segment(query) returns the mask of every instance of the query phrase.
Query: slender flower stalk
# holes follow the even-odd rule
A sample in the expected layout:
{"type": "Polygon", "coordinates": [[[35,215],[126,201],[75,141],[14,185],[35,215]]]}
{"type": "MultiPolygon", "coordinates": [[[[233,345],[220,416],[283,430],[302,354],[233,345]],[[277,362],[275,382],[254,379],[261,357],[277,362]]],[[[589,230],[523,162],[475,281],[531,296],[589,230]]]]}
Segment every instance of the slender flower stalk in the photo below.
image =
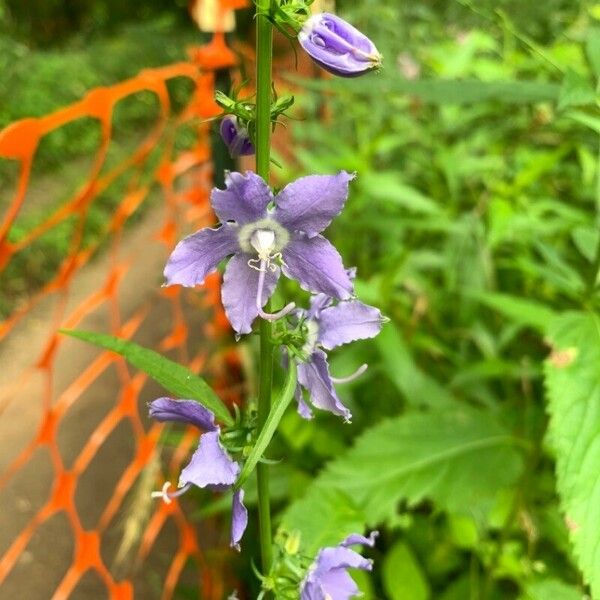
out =
{"type": "MultiPolygon", "coordinates": [[[[270,7],[270,0],[257,0],[256,35],[257,42],[256,51],[256,171],[268,184],[270,167],[271,100],[272,86],[272,58],[273,36],[272,25],[266,16],[270,7]]],[[[272,325],[270,320],[261,319],[259,328],[260,336],[260,365],[258,399],[258,422],[259,430],[263,428],[270,412],[272,387],[273,369],[272,325]]],[[[272,550],[272,534],[270,508],[268,464],[258,463],[257,471],[259,528],[262,570],[265,574],[270,571],[273,559],[272,550]]],[[[270,312],[270,301],[265,307],[265,312],[270,312]]]]}

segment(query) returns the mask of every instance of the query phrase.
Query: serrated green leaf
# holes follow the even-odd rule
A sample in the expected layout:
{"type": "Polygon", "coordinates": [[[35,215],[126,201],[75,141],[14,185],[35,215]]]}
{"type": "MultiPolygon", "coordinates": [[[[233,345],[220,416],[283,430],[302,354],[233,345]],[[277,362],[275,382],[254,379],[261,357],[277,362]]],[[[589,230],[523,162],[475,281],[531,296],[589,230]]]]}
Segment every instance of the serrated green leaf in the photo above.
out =
{"type": "Polygon", "coordinates": [[[431,596],[427,580],[414,554],[408,545],[399,540],[386,555],[382,569],[382,576],[386,597],[392,600],[426,600],[431,596]]]}
{"type": "Polygon", "coordinates": [[[312,485],[305,496],[291,504],[282,517],[281,522],[281,528],[289,532],[298,531],[301,535],[301,545],[305,554],[313,555],[322,547],[336,545],[352,533],[359,533],[363,531],[366,518],[364,514],[352,499],[346,494],[338,489],[328,488],[312,485]]]}
{"type": "Polygon", "coordinates": [[[185,367],[133,342],[109,335],[94,332],[67,330],[61,330],[62,333],[117,353],[124,357],[134,366],[147,374],[168,391],[179,398],[196,400],[214,413],[218,419],[227,425],[233,425],[233,419],[228,409],[203,378],[195,374],[185,367]]]}
{"type": "Polygon", "coordinates": [[[457,512],[466,512],[479,503],[484,503],[495,496],[499,490],[514,483],[521,472],[522,462],[513,437],[487,413],[460,408],[450,412],[409,413],[386,421],[374,427],[359,437],[354,447],[345,455],[329,464],[317,483],[322,488],[337,488],[350,495],[369,517],[369,524],[376,524],[395,514],[397,505],[402,499],[413,505],[426,498],[432,500],[439,508],[457,512]]]}
{"type": "Polygon", "coordinates": [[[548,440],[556,456],[557,487],[577,562],[592,590],[592,597],[600,596],[600,367],[600,318],[596,315],[578,312],[569,312],[558,317],[549,327],[549,338],[553,351],[545,365],[546,383],[550,417],[548,440]]]}

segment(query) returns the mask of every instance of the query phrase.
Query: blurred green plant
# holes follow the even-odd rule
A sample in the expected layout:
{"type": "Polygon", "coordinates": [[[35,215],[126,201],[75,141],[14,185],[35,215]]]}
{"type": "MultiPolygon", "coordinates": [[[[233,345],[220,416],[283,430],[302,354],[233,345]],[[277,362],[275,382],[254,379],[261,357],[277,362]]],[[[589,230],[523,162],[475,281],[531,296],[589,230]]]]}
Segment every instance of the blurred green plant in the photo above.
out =
{"type": "Polygon", "coordinates": [[[392,320],[377,339],[346,350],[331,369],[347,373],[363,362],[371,364],[367,376],[345,388],[342,396],[365,431],[324,420],[314,429],[292,414],[283,419],[281,449],[297,478],[318,474],[288,507],[282,503],[281,528],[302,533],[307,555],[355,530],[384,525],[373,574],[359,579],[367,598],[418,599],[578,599],[600,596],[600,432],[599,309],[600,227],[599,108],[600,6],[556,2],[535,16],[523,5],[454,3],[445,8],[429,3],[414,5],[375,1],[345,4],[344,16],[377,41],[387,65],[379,76],[367,80],[303,82],[306,93],[297,97],[304,119],[293,127],[300,167],[289,165],[281,178],[286,181],[304,172],[358,171],[347,208],[329,233],[349,265],[358,266],[357,292],[363,301],[378,305],[392,320]],[[524,26],[524,12],[534,21],[524,26]]]}

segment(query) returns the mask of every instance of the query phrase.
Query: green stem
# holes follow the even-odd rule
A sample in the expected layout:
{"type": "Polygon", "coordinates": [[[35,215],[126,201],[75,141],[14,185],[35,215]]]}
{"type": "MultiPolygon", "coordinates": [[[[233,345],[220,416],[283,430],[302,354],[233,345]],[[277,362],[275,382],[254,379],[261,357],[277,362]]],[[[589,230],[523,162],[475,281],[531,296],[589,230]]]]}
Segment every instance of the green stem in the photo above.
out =
{"type": "MultiPolygon", "coordinates": [[[[269,10],[271,0],[257,0],[256,35],[257,42],[256,51],[256,171],[268,184],[270,165],[270,143],[271,123],[270,116],[272,76],[272,25],[265,15],[269,10]]],[[[268,321],[260,320],[260,368],[258,398],[258,424],[262,431],[270,411],[273,368],[272,324],[268,321]]],[[[268,465],[259,462],[257,469],[259,528],[262,570],[265,575],[270,571],[272,560],[272,536],[269,491],[269,476],[268,465]]],[[[268,303],[264,310],[271,311],[268,303]]]]}

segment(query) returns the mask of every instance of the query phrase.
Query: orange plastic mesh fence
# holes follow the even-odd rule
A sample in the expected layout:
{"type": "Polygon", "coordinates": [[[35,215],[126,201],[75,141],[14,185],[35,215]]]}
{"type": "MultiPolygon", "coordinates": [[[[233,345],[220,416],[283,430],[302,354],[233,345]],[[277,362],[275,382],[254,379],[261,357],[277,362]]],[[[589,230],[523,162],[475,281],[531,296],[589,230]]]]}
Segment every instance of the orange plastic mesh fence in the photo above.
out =
{"type": "MultiPolygon", "coordinates": [[[[149,70],[117,85],[91,90],[82,100],[47,116],[18,121],[0,132],[0,158],[19,167],[14,194],[0,224],[0,270],[5,270],[20,256],[57,231],[68,231],[63,256],[43,283],[0,324],[2,370],[0,383],[0,597],[27,600],[77,598],[172,598],[176,589],[201,590],[201,598],[221,599],[229,587],[215,566],[227,560],[223,529],[204,522],[201,537],[176,503],[150,502],[148,493],[168,478],[173,481],[198,436],[191,430],[175,441],[163,479],[157,450],[161,427],[147,421],[145,403],[162,392],[142,373],[135,371],[116,355],[94,349],[57,333],[60,327],[101,330],[154,347],[206,374],[229,402],[236,395],[237,356],[229,345],[229,329],[219,304],[219,277],[211,277],[202,293],[160,288],[162,267],[170,249],[182,235],[213,220],[207,200],[212,176],[207,118],[220,112],[214,101],[214,69],[232,66],[233,56],[219,33],[211,43],[191,53],[192,61],[149,70]],[[37,189],[31,177],[40,143],[52,132],[85,118],[92,118],[100,125],[101,139],[87,175],[74,163],[81,187],[65,201],[46,197],[47,188],[37,189]],[[158,100],[159,114],[145,138],[116,165],[108,165],[115,138],[112,119],[119,103],[149,92],[158,100]],[[31,202],[58,204],[46,217],[18,237],[11,234],[31,202]],[[85,234],[95,204],[104,202],[112,197],[112,213],[91,242],[85,234]],[[179,77],[193,83],[193,92],[182,110],[174,111],[168,85],[179,77]]],[[[221,7],[240,7],[244,2],[221,1],[221,7]]]]}

